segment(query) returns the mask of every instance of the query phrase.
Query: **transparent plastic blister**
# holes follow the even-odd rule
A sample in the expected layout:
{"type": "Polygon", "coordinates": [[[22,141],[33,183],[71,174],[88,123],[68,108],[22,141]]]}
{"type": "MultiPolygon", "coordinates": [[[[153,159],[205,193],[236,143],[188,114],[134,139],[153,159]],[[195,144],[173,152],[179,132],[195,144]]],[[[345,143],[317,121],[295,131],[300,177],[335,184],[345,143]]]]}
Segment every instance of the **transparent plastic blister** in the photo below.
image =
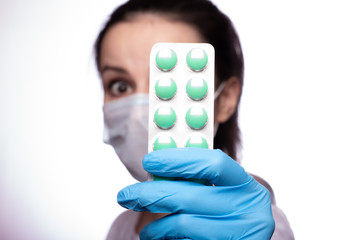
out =
{"type": "MultiPolygon", "coordinates": [[[[150,57],[149,105],[149,121],[148,152],[166,148],[199,147],[213,149],[214,106],[214,49],[211,44],[203,43],[158,43],[153,46],[150,57]]],[[[157,180],[155,176],[153,179],[157,180]]]]}

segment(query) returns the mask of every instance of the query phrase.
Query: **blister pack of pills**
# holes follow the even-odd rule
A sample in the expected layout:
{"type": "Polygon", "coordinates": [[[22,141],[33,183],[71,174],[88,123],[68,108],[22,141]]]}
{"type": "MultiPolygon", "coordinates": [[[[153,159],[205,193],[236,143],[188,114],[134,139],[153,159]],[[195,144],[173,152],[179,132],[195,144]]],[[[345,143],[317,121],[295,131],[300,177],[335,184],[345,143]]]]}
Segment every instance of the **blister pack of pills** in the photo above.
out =
{"type": "MultiPolygon", "coordinates": [[[[199,147],[213,149],[214,101],[214,49],[211,44],[203,43],[158,43],[153,46],[150,57],[149,105],[149,121],[148,152],[166,148],[187,147],[199,147]]],[[[156,176],[153,180],[157,180],[156,176]]]]}

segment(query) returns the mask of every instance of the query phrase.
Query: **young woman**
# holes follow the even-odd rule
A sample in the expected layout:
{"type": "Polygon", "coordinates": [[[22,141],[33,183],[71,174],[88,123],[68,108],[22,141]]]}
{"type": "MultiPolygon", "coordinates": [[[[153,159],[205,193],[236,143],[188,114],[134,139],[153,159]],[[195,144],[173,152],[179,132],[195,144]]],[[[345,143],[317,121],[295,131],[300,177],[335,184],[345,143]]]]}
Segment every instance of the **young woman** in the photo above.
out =
{"type": "Polygon", "coordinates": [[[115,10],[99,35],[95,45],[97,66],[104,88],[104,102],[105,142],[113,146],[120,159],[131,173],[140,183],[127,187],[118,193],[118,203],[129,209],[115,220],[109,232],[108,239],[139,239],[164,239],[293,239],[293,235],[285,216],[276,206],[271,187],[259,177],[248,175],[236,160],[236,155],[241,143],[237,117],[243,82],[244,67],[241,46],[237,35],[230,20],[208,0],[131,0],[115,10]],[[157,42],[211,43],[215,49],[215,75],[216,86],[224,86],[215,102],[215,123],[214,150],[196,148],[174,149],[164,149],[147,154],[148,89],[149,81],[149,57],[152,46],[157,42]],[[161,176],[206,179],[214,186],[208,186],[186,181],[159,181],[145,182],[148,172],[161,176]]]}

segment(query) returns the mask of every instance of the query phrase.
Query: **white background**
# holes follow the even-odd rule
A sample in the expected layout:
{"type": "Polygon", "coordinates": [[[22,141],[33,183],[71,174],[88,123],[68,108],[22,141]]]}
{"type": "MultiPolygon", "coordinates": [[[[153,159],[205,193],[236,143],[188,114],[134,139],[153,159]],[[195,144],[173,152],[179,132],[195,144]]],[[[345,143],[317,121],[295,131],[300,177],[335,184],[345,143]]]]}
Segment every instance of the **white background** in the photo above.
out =
{"type": "MultiPolygon", "coordinates": [[[[265,178],[274,188],[278,204],[286,212],[297,239],[355,239],[358,235],[358,223],[360,195],[358,189],[360,119],[360,43],[360,9],[356,0],[306,0],[298,1],[280,0],[224,1],[216,0],[216,4],[233,20],[242,41],[246,64],[245,86],[242,100],[240,121],[244,140],[243,164],[247,170],[265,178]]],[[[123,187],[134,182],[110,148],[102,143],[102,98],[99,80],[94,67],[92,47],[98,31],[108,15],[122,1],[24,0],[0,1],[0,226],[0,230],[12,231],[12,239],[82,239],[104,239],[112,221],[123,210],[116,202],[116,193],[123,187]]]]}

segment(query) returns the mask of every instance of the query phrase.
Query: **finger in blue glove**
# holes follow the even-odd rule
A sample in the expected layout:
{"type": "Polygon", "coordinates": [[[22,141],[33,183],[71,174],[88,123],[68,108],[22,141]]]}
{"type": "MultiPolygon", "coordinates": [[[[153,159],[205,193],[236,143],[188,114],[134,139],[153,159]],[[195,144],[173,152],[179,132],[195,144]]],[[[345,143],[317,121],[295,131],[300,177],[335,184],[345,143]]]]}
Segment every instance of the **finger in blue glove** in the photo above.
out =
{"type": "Polygon", "coordinates": [[[207,186],[193,182],[179,181],[157,181],[140,183],[126,187],[118,195],[118,203],[124,207],[137,211],[165,212],[172,214],[149,224],[141,231],[140,239],[177,239],[181,238],[194,239],[270,239],[274,228],[274,221],[272,217],[269,192],[244,171],[242,167],[220,150],[212,150],[196,148],[187,148],[185,149],[166,149],[153,152],[147,155],[143,160],[144,168],[152,174],[167,177],[176,177],[206,179],[216,186],[207,186]]]}

